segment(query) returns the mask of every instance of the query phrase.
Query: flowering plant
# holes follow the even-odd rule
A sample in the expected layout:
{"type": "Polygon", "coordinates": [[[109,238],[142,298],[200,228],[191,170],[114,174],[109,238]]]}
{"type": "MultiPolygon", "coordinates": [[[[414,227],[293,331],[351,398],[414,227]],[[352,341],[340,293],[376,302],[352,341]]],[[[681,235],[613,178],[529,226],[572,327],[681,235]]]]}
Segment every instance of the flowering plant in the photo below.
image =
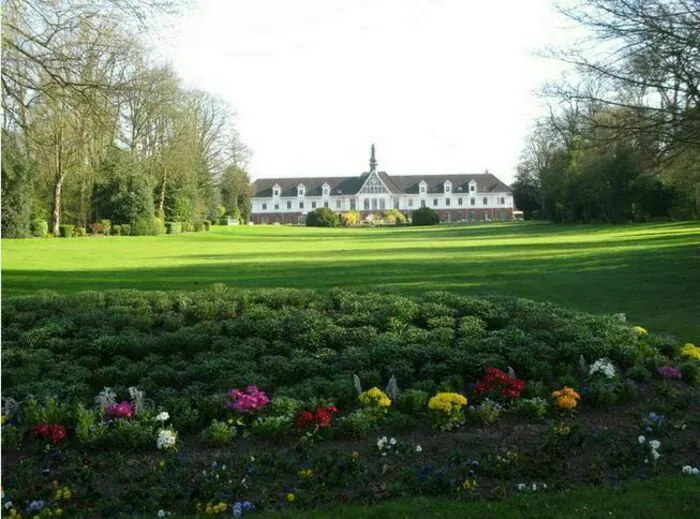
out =
{"type": "Polygon", "coordinates": [[[177,432],[171,429],[160,429],[156,443],[159,450],[170,450],[176,448],[177,438],[177,432]]]}
{"type": "Polygon", "coordinates": [[[112,418],[132,418],[134,415],[134,408],[128,401],[123,401],[118,404],[114,403],[106,405],[104,408],[104,412],[105,416],[112,418]]]}
{"type": "Polygon", "coordinates": [[[67,436],[67,431],[65,426],[61,424],[54,424],[42,423],[34,426],[34,434],[39,438],[43,440],[49,440],[54,445],[56,445],[63,441],[67,436]]]}
{"type": "Polygon", "coordinates": [[[693,467],[689,465],[686,465],[682,467],[682,473],[688,475],[696,475],[700,474],[700,469],[696,468],[698,467],[693,467]]]}
{"type": "Polygon", "coordinates": [[[606,358],[602,358],[597,360],[596,360],[589,370],[589,375],[592,376],[599,374],[603,375],[606,379],[613,379],[615,376],[615,369],[611,362],[606,358]]]}
{"type": "Polygon", "coordinates": [[[389,407],[392,402],[388,395],[377,387],[373,387],[359,395],[359,399],[365,406],[376,409],[381,409],[389,407]]]}
{"type": "Polygon", "coordinates": [[[498,395],[511,399],[519,397],[524,389],[525,385],[524,381],[520,380],[497,368],[487,368],[485,376],[476,383],[476,391],[479,396],[486,395],[492,397],[498,395]]]}
{"type": "Polygon", "coordinates": [[[652,432],[660,430],[665,424],[665,417],[654,412],[650,412],[647,416],[643,418],[642,422],[647,432],[652,432]]]}
{"type": "Polygon", "coordinates": [[[580,399],[580,394],[570,387],[564,387],[563,389],[553,392],[552,396],[557,399],[558,406],[564,409],[571,410],[576,408],[580,399]]]}
{"type": "Polygon", "coordinates": [[[243,413],[261,410],[270,403],[270,399],[266,393],[260,390],[254,385],[246,386],[245,391],[234,388],[230,390],[227,395],[229,400],[225,404],[228,409],[243,413]]]}
{"type": "Polygon", "coordinates": [[[686,343],[680,350],[681,355],[691,358],[691,359],[700,360],[700,347],[696,346],[691,343],[686,343]]]}
{"type": "Polygon", "coordinates": [[[639,336],[646,335],[648,334],[648,331],[644,328],[640,326],[634,326],[633,329],[639,336]]]}
{"type": "Polygon", "coordinates": [[[682,371],[678,368],[670,366],[660,366],[657,371],[663,378],[670,379],[682,379],[682,371]]]}
{"type": "Polygon", "coordinates": [[[377,447],[382,456],[384,457],[393,452],[396,453],[397,440],[393,437],[388,439],[385,435],[377,440],[377,447]]]}
{"type": "Polygon", "coordinates": [[[463,407],[466,406],[468,401],[466,397],[458,393],[442,392],[432,397],[427,404],[433,418],[434,426],[443,430],[448,430],[458,426],[464,423],[464,416],[463,407]]]}
{"type": "Polygon", "coordinates": [[[335,406],[331,405],[325,407],[320,406],[314,411],[306,409],[303,409],[298,412],[295,423],[296,427],[300,429],[305,429],[312,426],[314,430],[321,428],[330,428],[333,417],[339,412],[335,406]]]}

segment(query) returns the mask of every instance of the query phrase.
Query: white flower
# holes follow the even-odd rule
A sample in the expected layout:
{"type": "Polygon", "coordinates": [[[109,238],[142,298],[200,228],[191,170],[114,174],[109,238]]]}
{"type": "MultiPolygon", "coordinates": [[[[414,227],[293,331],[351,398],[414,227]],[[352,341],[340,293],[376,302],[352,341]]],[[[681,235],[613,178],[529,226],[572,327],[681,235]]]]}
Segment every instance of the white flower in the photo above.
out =
{"type": "Polygon", "coordinates": [[[157,441],[157,446],[159,450],[172,448],[175,446],[177,439],[177,434],[175,431],[168,429],[162,429],[159,433],[157,441]]]}
{"type": "Polygon", "coordinates": [[[525,490],[526,486],[524,485],[526,484],[520,483],[517,487],[519,491],[521,491],[525,490]]]}
{"type": "Polygon", "coordinates": [[[4,503],[4,508],[8,510],[13,507],[13,505],[12,501],[8,501],[4,503]]]}
{"type": "Polygon", "coordinates": [[[644,436],[642,435],[641,434],[638,438],[638,443],[641,444],[645,443],[646,440],[644,436]]]}
{"type": "Polygon", "coordinates": [[[611,362],[608,359],[602,358],[597,360],[596,360],[594,364],[590,367],[589,371],[589,375],[593,375],[599,372],[605,376],[606,378],[611,379],[615,377],[615,369],[611,362]]]}
{"type": "Polygon", "coordinates": [[[692,472],[692,467],[689,465],[687,465],[682,467],[682,473],[685,474],[691,474],[692,472]]]}
{"type": "Polygon", "coordinates": [[[162,518],[166,516],[166,514],[164,510],[160,509],[159,510],[157,514],[157,517],[162,518]]]}
{"type": "Polygon", "coordinates": [[[649,441],[649,446],[654,450],[658,449],[661,445],[661,443],[657,440],[653,440],[649,441]]]}
{"type": "Polygon", "coordinates": [[[544,489],[547,489],[547,485],[548,484],[544,483],[542,485],[544,489]]]}
{"type": "Polygon", "coordinates": [[[699,469],[696,467],[695,467],[691,469],[691,473],[694,475],[696,475],[700,474],[700,469],[699,469]]]}
{"type": "Polygon", "coordinates": [[[397,441],[396,439],[392,437],[393,438],[391,438],[389,443],[392,445],[396,445],[397,441]]]}
{"type": "Polygon", "coordinates": [[[417,445],[415,449],[417,453],[421,453],[422,451],[422,449],[421,445],[417,445]]]}
{"type": "Polygon", "coordinates": [[[537,490],[537,486],[536,483],[533,483],[532,486],[532,490],[535,491],[537,490]]]}
{"type": "Polygon", "coordinates": [[[654,460],[658,460],[660,456],[660,454],[655,450],[652,451],[652,456],[654,460]]]}
{"type": "Polygon", "coordinates": [[[169,413],[166,411],[162,411],[164,412],[159,413],[155,418],[156,421],[160,421],[163,422],[169,419],[169,413]]]}

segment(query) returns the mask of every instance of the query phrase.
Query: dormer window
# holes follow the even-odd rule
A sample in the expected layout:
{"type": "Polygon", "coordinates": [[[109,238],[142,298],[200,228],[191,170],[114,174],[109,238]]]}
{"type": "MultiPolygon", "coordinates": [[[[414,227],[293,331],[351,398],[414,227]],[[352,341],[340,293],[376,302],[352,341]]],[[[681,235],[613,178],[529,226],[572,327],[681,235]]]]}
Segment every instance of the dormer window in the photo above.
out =
{"type": "Polygon", "coordinates": [[[448,194],[451,193],[452,189],[452,184],[450,181],[446,181],[444,184],[444,193],[448,194]]]}
{"type": "Polygon", "coordinates": [[[322,187],[322,193],[324,197],[329,196],[330,192],[330,186],[326,183],[324,183],[322,187]]]}
{"type": "Polygon", "coordinates": [[[475,193],[477,189],[476,182],[472,180],[469,184],[469,192],[471,193],[475,193]]]}
{"type": "Polygon", "coordinates": [[[272,189],[274,198],[275,197],[279,197],[281,192],[281,187],[277,184],[275,184],[272,189]]]}
{"type": "Polygon", "coordinates": [[[421,194],[425,194],[427,191],[427,184],[423,181],[422,180],[419,184],[419,193],[421,194]]]}
{"type": "Polygon", "coordinates": [[[299,197],[301,197],[305,196],[305,187],[303,184],[299,184],[297,187],[297,193],[299,197]]]}

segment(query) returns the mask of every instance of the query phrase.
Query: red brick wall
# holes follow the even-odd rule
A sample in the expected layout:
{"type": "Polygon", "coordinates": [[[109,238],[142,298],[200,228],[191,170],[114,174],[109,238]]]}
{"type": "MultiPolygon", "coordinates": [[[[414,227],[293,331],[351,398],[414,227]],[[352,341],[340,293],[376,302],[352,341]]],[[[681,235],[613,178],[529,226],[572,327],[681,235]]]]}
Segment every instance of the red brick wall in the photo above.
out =
{"type": "Polygon", "coordinates": [[[277,222],[281,224],[298,224],[302,215],[298,210],[297,212],[284,212],[262,213],[253,213],[251,216],[251,221],[255,224],[260,224],[264,223],[271,224],[277,222]]]}

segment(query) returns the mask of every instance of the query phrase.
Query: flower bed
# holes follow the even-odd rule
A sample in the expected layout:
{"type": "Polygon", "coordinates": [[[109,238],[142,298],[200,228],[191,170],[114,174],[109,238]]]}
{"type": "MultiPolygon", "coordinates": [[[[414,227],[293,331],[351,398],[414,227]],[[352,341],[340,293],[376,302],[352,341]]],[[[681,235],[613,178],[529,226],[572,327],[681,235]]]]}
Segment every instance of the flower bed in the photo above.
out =
{"type": "Polygon", "coordinates": [[[693,429],[698,427],[697,381],[700,363],[680,341],[642,332],[616,317],[597,317],[517,299],[479,299],[432,293],[418,299],[337,292],[329,296],[297,291],[239,292],[218,288],[194,294],[143,294],[131,292],[26,298],[9,301],[3,316],[3,482],[5,510],[25,514],[93,516],[141,513],[160,516],[190,514],[244,516],[262,510],[315,506],[350,501],[365,503],[409,495],[445,495],[467,499],[498,498],[517,492],[543,491],[681,471],[691,477],[699,462],[693,429]],[[76,308],[104,319],[88,321],[76,308]]]}

